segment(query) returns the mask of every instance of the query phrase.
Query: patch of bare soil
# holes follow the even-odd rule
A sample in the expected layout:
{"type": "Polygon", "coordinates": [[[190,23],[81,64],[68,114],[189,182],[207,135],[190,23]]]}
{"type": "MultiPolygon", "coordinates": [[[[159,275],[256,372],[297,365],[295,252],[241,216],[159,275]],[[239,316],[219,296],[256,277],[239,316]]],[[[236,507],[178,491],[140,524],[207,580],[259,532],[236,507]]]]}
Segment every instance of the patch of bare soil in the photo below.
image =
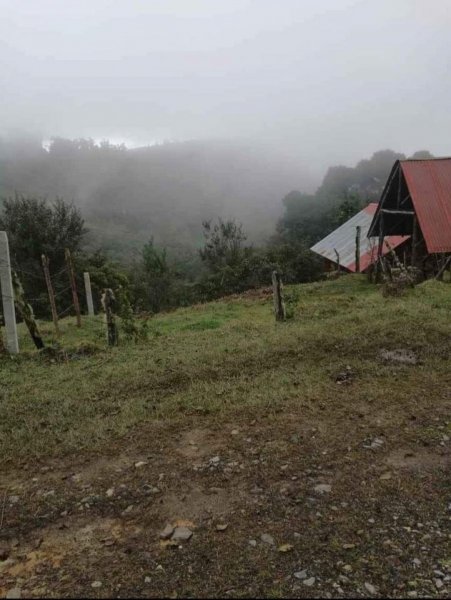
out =
{"type": "Polygon", "coordinates": [[[396,469],[404,469],[412,471],[427,471],[437,469],[445,469],[451,472],[451,462],[450,455],[439,451],[433,452],[426,449],[419,448],[414,451],[400,448],[393,451],[389,454],[386,460],[388,465],[396,469]]]}
{"type": "Polygon", "coordinates": [[[415,353],[409,350],[405,349],[401,349],[389,350],[384,349],[380,351],[380,356],[383,361],[390,363],[395,363],[409,365],[415,365],[419,363],[419,360],[415,353]]]}
{"type": "Polygon", "coordinates": [[[175,450],[185,458],[190,459],[201,459],[206,456],[214,454],[219,446],[217,437],[211,430],[198,428],[193,428],[181,433],[175,450]]]}
{"type": "Polygon", "coordinates": [[[180,493],[170,493],[163,496],[162,511],[167,517],[168,521],[176,521],[181,518],[188,519],[197,523],[202,523],[214,517],[219,517],[227,515],[239,501],[238,497],[233,498],[227,489],[215,487],[204,489],[197,487],[187,490],[180,495],[180,493]]]}
{"type": "Polygon", "coordinates": [[[303,407],[286,414],[242,415],[239,422],[219,422],[208,416],[181,423],[149,424],[108,448],[103,454],[67,457],[39,465],[30,463],[0,479],[0,597],[19,588],[23,597],[346,597],[416,597],[444,597],[450,592],[451,566],[447,545],[449,541],[449,500],[446,496],[449,467],[444,418],[439,408],[421,412],[413,401],[418,419],[392,407],[390,417],[376,421],[371,406],[349,406],[344,389],[339,388],[343,403],[303,407]],[[440,432],[439,436],[430,435],[428,448],[421,443],[423,429],[440,432]],[[177,534],[162,535],[167,527],[178,528],[177,534]]]}

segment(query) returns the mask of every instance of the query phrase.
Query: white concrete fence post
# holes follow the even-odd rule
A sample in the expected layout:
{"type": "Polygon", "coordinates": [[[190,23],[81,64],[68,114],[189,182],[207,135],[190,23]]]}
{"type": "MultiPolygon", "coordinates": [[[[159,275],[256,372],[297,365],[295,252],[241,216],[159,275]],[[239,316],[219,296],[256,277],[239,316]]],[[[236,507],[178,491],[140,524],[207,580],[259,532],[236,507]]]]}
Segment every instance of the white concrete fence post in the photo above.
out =
{"type": "Polygon", "coordinates": [[[84,272],[84,281],[86,294],[88,313],[89,316],[94,316],[94,308],[92,294],[90,278],[89,272],[84,272]]]}
{"type": "Polygon", "coordinates": [[[17,354],[19,349],[14,300],[14,295],[12,281],[10,260],[8,238],[6,232],[0,230],[0,283],[1,287],[3,311],[5,322],[7,350],[12,354],[17,354]]]}

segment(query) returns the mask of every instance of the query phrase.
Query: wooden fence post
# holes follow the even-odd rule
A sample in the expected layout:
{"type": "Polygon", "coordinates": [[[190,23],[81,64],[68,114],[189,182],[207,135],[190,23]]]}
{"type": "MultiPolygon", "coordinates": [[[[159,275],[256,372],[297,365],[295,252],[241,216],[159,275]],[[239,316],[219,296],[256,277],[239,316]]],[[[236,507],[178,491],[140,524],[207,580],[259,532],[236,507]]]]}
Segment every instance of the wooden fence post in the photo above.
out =
{"type": "Polygon", "coordinates": [[[414,267],[416,266],[417,253],[418,233],[418,224],[416,216],[414,214],[413,219],[412,233],[411,244],[411,266],[414,267]]]}
{"type": "Polygon", "coordinates": [[[355,271],[356,273],[360,273],[360,246],[361,230],[361,226],[356,226],[356,238],[355,242],[356,246],[355,251],[355,271]]]}
{"type": "Polygon", "coordinates": [[[28,329],[35,346],[39,349],[44,348],[44,343],[34,316],[33,310],[30,304],[25,300],[23,287],[17,274],[14,270],[12,273],[12,280],[14,291],[15,305],[19,314],[25,323],[28,329]]]}
{"type": "Polygon", "coordinates": [[[336,271],[339,272],[340,270],[340,256],[337,250],[334,247],[334,251],[336,255],[337,261],[337,267],[336,271]]]}
{"type": "Polygon", "coordinates": [[[90,278],[90,276],[89,272],[84,272],[84,280],[86,296],[88,312],[89,317],[90,316],[94,316],[94,310],[92,294],[90,278]]]}
{"type": "Polygon", "coordinates": [[[15,310],[14,298],[9,251],[8,238],[6,232],[0,230],[0,281],[2,297],[3,314],[5,319],[6,339],[7,350],[12,354],[17,354],[19,350],[15,310]]]}
{"type": "Polygon", "coordinates": [[[77,327],[81,327],[81,318],[80,309],[77,291],[72,258],[70,250],[66,248],[65,253],[66,262],[69,275],[70,283],[72,291],[73,301],[74,307],[76,314],[77,327]]]}
{"type": "Polygon", "coordinates": [[[52,316],[56,334],[59,338],[60,332],[58,322],[58,316],[57,312],[54,292],[50,276],[49,267],[49,259],[43,253],[41,257],[42,261],[43,267],[48,294],[51,308],[52,316]]]}
{"type": "Polygon", "coordinates": [[[285,320],[286,316],[285,306],[283,298],[282,289],[282,282],[280,273],[277,271],[273,271],[272,275],[273,293],[274,311],[276,320],[281,321],[285,320]]]}
{"type": "Polygon", "coordinates": [[[444,261],[436,276],[436,279],[439,280],[443,278],[443,274],[447,267],[450,266],[451,268],[451,255],[444,259],[444,261]]]}
{"type": "Polygon", "coordinates": [[[105,313],[107,328],[107,340],[109,346],[114,346],[118,344],[118,334],[114,313],[115,296],[111,288],[108,288],[104,290],[101,301],[105,313]]]}

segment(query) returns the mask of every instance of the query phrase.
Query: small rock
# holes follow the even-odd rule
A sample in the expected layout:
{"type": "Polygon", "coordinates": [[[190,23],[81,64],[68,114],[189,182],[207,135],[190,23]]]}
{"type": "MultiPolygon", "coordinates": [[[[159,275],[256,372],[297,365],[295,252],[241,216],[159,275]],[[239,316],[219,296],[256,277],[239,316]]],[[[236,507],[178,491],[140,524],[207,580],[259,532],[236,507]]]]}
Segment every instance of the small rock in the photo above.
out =
{"type": "Polygon", "coordinates": [[[185,527],[176,527],[174,531],[172,536],[172,540],[177,541],[184,541],[188,540],[192,537],[193,533],[189,528],[185,527]]]}
{"type": "Polygon", "coordinates": [[[148,462],[146,461],[139,461],[137,462],[136,462],[134,466],[136,467],[134,468],[140,468],[148,464],[148,462]]]}
{"type": "Polygon", "coordinates": [[[417,558],[414,558],[413,560],[413,564],[416,566],[420,566],[421,564],[421,560],[417,558]]]}
{"type": "Polygon", "coordinates": [[[250,539],[248,543],[249,543],[250,546],[255,547],[257,546],[257,541],[253,539],[250,539]]]}
{"type": "Polygon", "coordinates": [[[273,537],[269,534],[262,534],[261,537],[261,541],[269,545],[275,545],[275,541],[273,537]]]}
{"type": "MultiPolygon", "coordinates": [[[[16,495],[13,495],[9,497],[9,500],[10,504],[14,504],[13,505],[18,503],[20,499],[20,497],[16,495]]],[[[17,589],[19,588],[15,588],[13,589],[17,589]]]]}
{"type": "Polygon", "coordinates": [[[228,524],[222,523],[224,524],[217,524],[216,526],[216,530],[221,532],[226,530],[228,528],[228,524]]]}
{"type": "Polygon", "coordinates": [[[209,464],[215,465],[219,464],[220,460],[220,457],[218,456],[214,456],[216,457],[212,457],[209,462],[211,463],[209,464]]]}
{"type": "Polygon", "coordinates": [[[315,581],[315,577],[311,577],[307,579],[306,578],[303,582],[303,586],[304,585],[308,587],[312,587],[314,585],[315,581]]]}
{"type": "Polygon", "coordinates": [[[144,583],[147,583],[145,584],[151,583],[152,579],[151,581],[151,577],[147,576],[144,579],[144,583]]]}
{"type": "Polygon", "coordinates": [[[98,588],[102,587],[102,582],[97,580],[98,581],[94,581],[91,585],[92,588],[98,588]]]}
{"type": "Polygon", "coordinates": [[[279,546],[278,551],[283,553],[290,552],[292,549],[293,551],[293,545],[291,544],[286,543],[279,546]]]}
{"type": "Polygon", "coordinates": [[[365,448],[376,450],[380,448],[384,443],[384,440],[380,438],[375,438],[370,442],[365,442],[364,445],[365,448]]]}
{"type": "Polygon", "coordinates": [[[353,569],[351,565],[347,564],[345,565],[344,565],[342,570],[347,573],[349,573],[353,571],[353,569]]]}
{"type": "Polygon", "coordinates": [[[331,485],[327,484],[319,484],[314,487],[314,491],[320,494],[329,493],[330,493],[332,488],[331,485]]]}
{"type": "Polygon", "coordinates": [[[11,588],[7,593],[5,597],[7,599],[20,599],[21,597],[21,589],[19,588],[11,588]]]}
{"type": "Polygon", "coordinates": [[[381,480],[387,480],[391,479],[392,475],[391,472],[387,472],[383,474],[378,478],[381,480]]]}
{"type": "Polygon", "coordinates": [[[109,488],[106,492],[106,496],[108,497],[112,497],[114,494],[114,488],[109,488]]]}
{"type": "Polygon", "coordinates": [[[418,596],[418,592],[414,590],[412,590],[407,592],[407,596],[410,598],[417,598],[418,596]]]}
{"type": "Polygon", "coordinates": [[[443,571],[438,570],[434,570],[434,575],[435,575],[440,578],[444,578],[445,577],[445,573],[441,572],[443,571]]]}
{"type": "Polygon", "coordinates": [[[355,544],[343,544],[343,549],[353,549],[355,548],[355,544]]]}
{"type": "Polygon", "coordinates": [[[160,539],[169,539],[172,535],[174,531],[174,527],[172,525],[168,524],[167,524],[160,534],[160,539]]]}
{"type": "Polygon", "coordinates": [[[434,580],[435,585],[437,589],[441,589],[442,588],[444,584],[442,580],[438,578],[434,580]]]}
{"type": "Polygon", "coordinates": [[[232,433],[230,434],[234,436],[239,434],[239,430],[238,429],[234,429],[230,432],[232,433]]]}
{"type": "Polygon", "coordinates": [[[369,593],[373,595],[377,593],[376,587],[371,584],[372,583],[365,582],[364,585],[365,588],[368,592],[369,593]]]}
{"type": "Polygon", "coordinates": [[[146,494],[157,494],[161,493],[161,489],[155,486],[151,486],[146,489],[146,494]]]}
{"type": "Polygon", "coordinates": [[[302,571],[295,572],[294,575],[295,578],[301,580],[303,580],[307,578],[307,570],[300,570],[302,571]]]}

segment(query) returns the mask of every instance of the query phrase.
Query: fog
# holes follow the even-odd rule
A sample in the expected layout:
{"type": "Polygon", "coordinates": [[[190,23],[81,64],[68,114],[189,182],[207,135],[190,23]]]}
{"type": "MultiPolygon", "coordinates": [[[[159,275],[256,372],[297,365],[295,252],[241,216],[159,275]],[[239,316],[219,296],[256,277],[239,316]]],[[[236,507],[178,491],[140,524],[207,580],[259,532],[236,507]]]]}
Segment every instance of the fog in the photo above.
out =
{"type": "Polygon", "coordinates": [[[42,0],[31,2],[20,0],[1,0],[0,40],[1,131],[33,131],[48,139],[53,136],[107,138],[134,146],[158,141],[212,138],[241,138],[267,144],[284,156],[307,163],[319,176],[330,163],[350,164],[380,148],[388,147],[408,153],[423,147],[438,155],[449,154],[451,84],[449,42],[451,19],[448,0],[320,0],[305,2],[301,0],[155,0],[143,1],[81,0],[42,0]]]}

